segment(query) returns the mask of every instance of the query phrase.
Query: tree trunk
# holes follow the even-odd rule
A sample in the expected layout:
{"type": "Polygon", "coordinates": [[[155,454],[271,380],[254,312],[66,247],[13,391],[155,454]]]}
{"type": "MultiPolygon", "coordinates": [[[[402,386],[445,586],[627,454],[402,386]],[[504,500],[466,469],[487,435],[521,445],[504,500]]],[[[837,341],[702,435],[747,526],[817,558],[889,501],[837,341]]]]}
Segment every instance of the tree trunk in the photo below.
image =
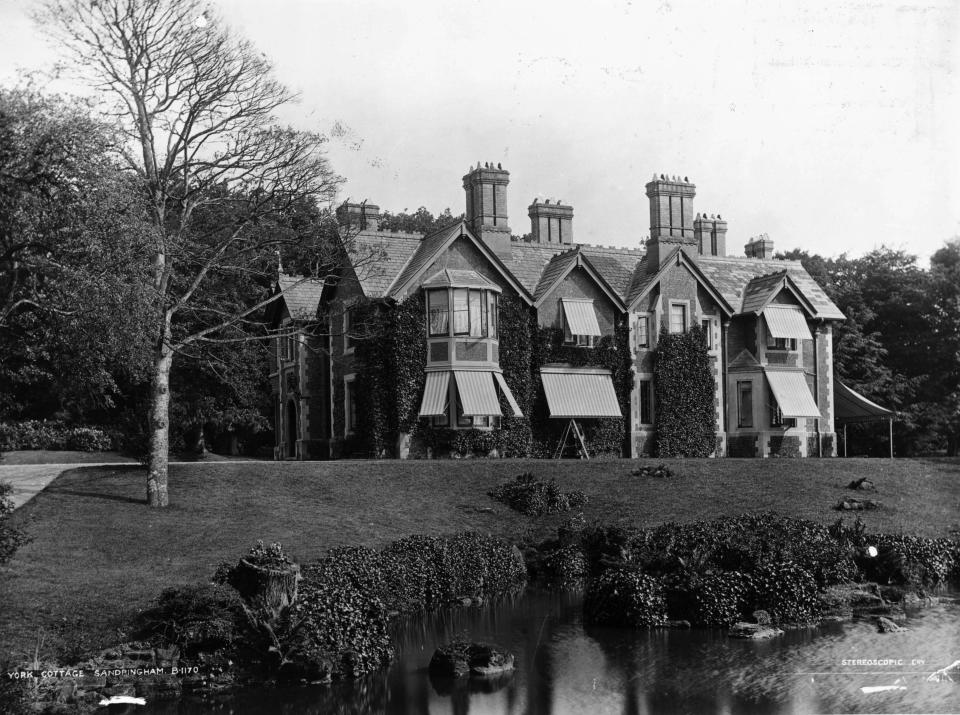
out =
{"type": "MultiPolygon", "coordinates": [[[[151,389],[150,426],[150,445],[148,463],[147,500],[150,507],[165,507],[169,505],[168,488],[169,425],[169,380],[173,354],[165,338],[156,352],[154,362],[154,371],[151,389]]],[[[167,327],[164,338],[169,337],[169,327],[167,327]]]]}

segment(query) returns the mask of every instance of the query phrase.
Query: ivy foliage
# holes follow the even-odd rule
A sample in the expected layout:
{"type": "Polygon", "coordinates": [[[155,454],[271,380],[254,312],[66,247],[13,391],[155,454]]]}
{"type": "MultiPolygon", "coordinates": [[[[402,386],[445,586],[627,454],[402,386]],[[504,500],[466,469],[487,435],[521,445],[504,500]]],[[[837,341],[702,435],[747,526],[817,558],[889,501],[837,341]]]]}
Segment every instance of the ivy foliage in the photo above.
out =
{"type": "Polygon", "coordinates": [[[708,353],[705,335],[700,327],[696,326],[684,333],[668,333],[665,329],[661,332],[655,354],[654,379],[657,410],[656,429],[656,450],[659,457],[709,457],[716,448],[715,387],[711,359],[708,353]]]}
{"type": "MultiPolygon", "coordinates": [[[[562,330],[550,327],[537,328],[537,338],[533,358],[537,367],[552,363],[568,364],[574,367],[598,367],[610,370],[621,413],[629,415],[631,394],[634,383],[629,345],[629,329],[626,320],[617,320],[613,336],[602,336],[592,348],[566,345],[562,330]]],[[[626,442],[626,421],[623,417],[580,420],[588,450],[591,456],[621,456],[626,442]]],[[[567,421],[551,419],[539,374],[536,379],[536,399],[531,412],[534,432],[534,457],[552,457],[567,421]]]]}
{"type": "Polygon", "coordinates": [[[357,414],[359,432],[357,441],[378,458],[392,453],[399,434],[412,431],[417,422],[420,397],[425,384],[426,344],[425,310],[422,293],[418,293],[400,302],[367,304],[356,311],[355,319],[362,322],[364,333],[369,336],[357,342],[355,347],[357,414]]]}

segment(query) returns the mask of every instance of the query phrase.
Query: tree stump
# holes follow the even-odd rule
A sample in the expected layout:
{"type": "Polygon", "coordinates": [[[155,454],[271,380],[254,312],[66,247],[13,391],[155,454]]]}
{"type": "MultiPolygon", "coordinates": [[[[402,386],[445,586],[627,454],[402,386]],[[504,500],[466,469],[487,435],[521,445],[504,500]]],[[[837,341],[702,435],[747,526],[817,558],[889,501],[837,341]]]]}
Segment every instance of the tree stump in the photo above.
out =
{"type": "Polygon", "coordinates": [[[278,613],[296,602],[298,583],[301,577],[299,565],[294,563],[278,564],[263,566],[241,558],[236,567],[232,570],[228,581],[248,605],[264,609],[269,612],[278,613]]]}

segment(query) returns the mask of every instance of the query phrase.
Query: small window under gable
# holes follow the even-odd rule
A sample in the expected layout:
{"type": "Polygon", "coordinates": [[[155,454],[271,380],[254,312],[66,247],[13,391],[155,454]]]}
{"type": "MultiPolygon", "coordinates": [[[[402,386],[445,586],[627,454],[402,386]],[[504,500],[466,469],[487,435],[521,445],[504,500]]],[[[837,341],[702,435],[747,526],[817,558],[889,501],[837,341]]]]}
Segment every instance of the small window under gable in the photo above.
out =
{"type": "Polygon", "coordinates": [[[650,316],[646,315],[642,315],[638,317],[636,325],[636,347],[640,349],[650,348],[650,316]]]}
{"type": "Polygon", "coordinates": [[[561,299],[561,314],[563,323],[564,343],[585,347],[592,347],[596,338],[601,334],[592,300],[561,299]]]}
{"type": "Polygon", "coordinates": [[[669,333],[685,333],[689,327],[688,316],[688,307],[686,303],[671,303],[669,310],[669,333]]]}

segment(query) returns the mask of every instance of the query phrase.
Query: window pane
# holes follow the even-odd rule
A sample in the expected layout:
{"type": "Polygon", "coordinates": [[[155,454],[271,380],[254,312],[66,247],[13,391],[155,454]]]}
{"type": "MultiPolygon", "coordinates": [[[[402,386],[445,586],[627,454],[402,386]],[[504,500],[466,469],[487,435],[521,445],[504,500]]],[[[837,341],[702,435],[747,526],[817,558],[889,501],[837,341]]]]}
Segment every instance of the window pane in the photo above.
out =
{"type": "Polygon", "coordinates": [[[670,323],[669,328],[671,333],[681,333],[685,332],[687,327],[686,310],[686,305],[670,305],[670,323]]]}
{"type": "Polygon", "coordinates": [[[490,292],[489,296],[490,300],[489,307],[489,336],[492,338],[497,338],[498,332],[498,294],[490,292]]]}
{"type": "Polygon", "coordinates": [[[704,332],[705,336],[706,344],[708,349],[713,349],[712,339],[713,337],[711,327],[711,320],[702,320],[702,328],[704,332]]]}
{"type": "Polygon", "coordinates": [[[455,289],[453,295],[453,309],[454,335],[464,335],[468,334],[469,328],[468,294],[467,289],[455,289]]]}
{"type": "Polygon", "coordinates": [[[640,402],[640,420],[641,424],[653,424],[652,413],[652,381],[648,380],[641,380],[639,394],[640,402]]]}
{"type": "Polygon", "coordinates": [[[478,337],[482,336],[481,314],[481,292],[478,290],[471,290],[469,293],[469,314],[470,330],[469,335],[478,337]]]}
{"type": "Polygon", "coordinates": [[[637,347],[649,347],[649,318],[646,316],[642,316],[638,319],[637,328],[637,347]]]}
{"type": "Polygon", "coordinates": [[[481,294],[481,300],[482,316],[481,320],[482,328],[482,337],[488,337],[488,331],[489,302],[486,294],[481,294]]]}
{"type": "Polygon", "coordinates": [[[739,427],[753,427],[752,383],[748,382],[738,382],[739,410],[739,427]]]}
{"type": "Polygon", "coordinates": [[[429,291],[428,296],[430,331],[430,336],[445,336],[449,334],[449,323],[448,294],[446,290],[439,291],[429,291]]]}

